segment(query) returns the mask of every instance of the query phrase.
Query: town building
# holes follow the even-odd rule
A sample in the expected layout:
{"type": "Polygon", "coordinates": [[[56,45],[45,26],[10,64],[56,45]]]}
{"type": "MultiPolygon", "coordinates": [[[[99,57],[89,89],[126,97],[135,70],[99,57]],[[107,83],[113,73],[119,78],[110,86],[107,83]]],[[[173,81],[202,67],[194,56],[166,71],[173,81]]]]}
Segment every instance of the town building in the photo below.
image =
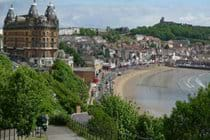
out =
{"type": "Polygon", "coordinates": [[[82,79],[88,84],[92,83],[96,77],[96,73],[94,67],[76,67],[73,69],[75,74],[77,75],[82,79]]]}
{"type": "Polygon", "coordinates": [[[16,60],[26,61],[30,64],[39,65],[52,65],[56,57],[54,56],[58,49],[58,39],[59,25],[59,21],[56,15],[54,4],[50,3],[47,7],[44,15],[39,15],[36,1],[34,0],[34,2],[31,6],[27,15],[16,15],[12,4],[10,8],[4,21],[3,33],[4,39],[4,51],[9,54],[10,57],[16,60]]]}
{"type": "Polygon", "coordinates": [[[3,51],[3,36],[2,38],[0,34],[0,52],[3,51]]]}
{"type": "Polygon", "coordinates": [[[74,27],[70,27],[72,28],[63,28],[59,30],[59,35],[64,36],[62,35],[67,35],[80,34],[80,28],[74,27]]]}
{"type": "Polygon", "coordinates": [[[3,29],[0,29],[0,36],[3,35],[3,29]]]}

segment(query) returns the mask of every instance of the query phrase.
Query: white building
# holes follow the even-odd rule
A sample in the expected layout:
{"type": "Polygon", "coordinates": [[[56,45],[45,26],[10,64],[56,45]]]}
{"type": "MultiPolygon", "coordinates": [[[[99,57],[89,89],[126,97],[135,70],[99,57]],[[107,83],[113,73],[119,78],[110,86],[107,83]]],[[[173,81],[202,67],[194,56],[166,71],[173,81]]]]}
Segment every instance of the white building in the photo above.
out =
{"type": "Polygon", "coordinates": [[[0,52],[3,51],[3,38],[0,37],[0,52]]]}
{"type": "Polygon", "coordinates": [[[57,50],[59,51],[55,52],[54,56],[56,57],[52,58],[51,57],[42,59],[43,58],[30,58],[29,61],[30,63],[35,64],[36,64],[36,66],[41,68],[44,67],[52,67],[54,63],[54,60],[55,62],[57,58],[58,59],[62,60],[67,64],[68,64],[73,70],[74,66],[73,56],[70,56],[66,54],[65,53],[63,50],[57,50]]]}
{"type": "Polygon", "coordinates": [[[143,40],[145,36],[143,35],[136,35],[135,37],[137,41],[142,41],[143,40]]]}
{"type": "Polygon", "coordinates": [[[0,29],[0,35],[3,35],[3,29],[0,29]]]}
{"type": "Polygon", "coordinates": [[[104,39],[100,36],[96,36],[92,38],[94,39],[94,41],[98,44],[102,44],[106,43],[106,40],[104,39]]]}
{"type": "Polygon", "coordinates": [[[80,33],[80,29],[76,27],[72,27],[70,28],[63,28],[59,29],[59,35],[68,35],[79,34],[80,33]]]}

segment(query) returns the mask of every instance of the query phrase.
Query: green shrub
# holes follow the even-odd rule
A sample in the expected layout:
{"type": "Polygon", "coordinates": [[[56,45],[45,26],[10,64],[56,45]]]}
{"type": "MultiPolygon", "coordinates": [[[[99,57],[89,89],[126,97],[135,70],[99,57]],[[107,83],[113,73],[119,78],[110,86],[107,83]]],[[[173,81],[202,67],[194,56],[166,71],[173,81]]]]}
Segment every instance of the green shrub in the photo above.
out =
{"type": "Polygon", "coordinates": [[[51,125],[64,126],[67,124],[68,120],[68,115],[63,113],[58,113],[60,114],[57,114],[50,116],[50,121],[49,121],[51,125]]]}

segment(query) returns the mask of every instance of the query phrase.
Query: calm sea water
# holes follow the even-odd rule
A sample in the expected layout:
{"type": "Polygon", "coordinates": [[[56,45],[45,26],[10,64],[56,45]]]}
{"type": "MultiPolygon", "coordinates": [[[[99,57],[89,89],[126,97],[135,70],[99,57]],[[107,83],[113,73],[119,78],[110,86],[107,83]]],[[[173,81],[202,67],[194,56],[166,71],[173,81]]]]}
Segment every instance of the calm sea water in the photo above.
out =
{"type": "Polygon", "coordinates": [[[210,81],[210,71],[199,70],[185,69],[174,69],[176,70],[172,70],[151,75],[147,75],[138,79],[136,83],[134,94],[134,98],[135,97],[134,101],[146,111],[150,113],[155,116],[161,116],[165,114],[170,114],[172,110],[172,109],[175,105],[176,101],[181,100],[181,101],[188,100],[188,96],[190,95],[195,96],[199,88],[204,87],[208,86],[207,85],[210,81]]]}

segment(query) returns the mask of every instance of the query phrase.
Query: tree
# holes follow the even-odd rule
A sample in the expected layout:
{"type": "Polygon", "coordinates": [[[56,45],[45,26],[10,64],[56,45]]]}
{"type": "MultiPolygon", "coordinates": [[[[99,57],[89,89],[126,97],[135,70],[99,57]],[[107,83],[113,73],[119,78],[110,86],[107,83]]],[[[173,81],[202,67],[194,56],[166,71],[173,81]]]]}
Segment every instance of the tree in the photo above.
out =
{"type": "Polygon", "coordinates": [[[63,42],[62,41],[59,45],[59,48],[64,50],[65,52],[66,53],[72,56],[73,56],[74,62],[75,65],[80,66],[84,66],[85,64],[85,62],[81,57],[76,51],[75,49],[70,47],[66,44],[63,42]]]}
{"type": "Polygon", "coordinates": [[[110,52],[108,48],[105,49],[104,57],[108,59],[109,57],[110,59],[110,52]]]}
{"type": "Polygon", "coordinates": [[[97,105],[92,105],[94,106],[90,106],[89,109],[88,113],[91,115],[92,115],[92,119],[88,122],[88,126],[89,132],[95,135],[101,136],[105,137],[104,136],[108,139],[115,138],[117,134],[117,125],[115,121],[107,114],[104,111],[102,107],[103,106],[97,105]]]}
{"type": "Polygon", "coordinates": [[[80,28],[80,34],[78,35],[84,36],[88,36],[92,37],[97,35],[97,32],[95,30],[83,28],[80,28]]]}
{"type": "Polygon", "coordinates": [[[78,93],[74,92],[73,92],[68,88],[64,85],[65,84],[56,80],[48,73],[43,73],[43,75],[48,82],[47,84],[49,88],[50,89],[51,89],[54,94],[55,98],[57,99],[59,103],[65,111],[66,111],[70,114],[74,113],[77,105],[81,105],[83,104],[78,93]]]}
{"type": "Polygon", "coordinates": [[[45,84],[45,81],[41,75],[33,70],[27,67],[20,67],[14,72],[10,75],[8,77],[8,84],[4,86],[1,92],[0,93],[0,112],[1,120],[0,125],[4,128],[8,127],[12,127],[17,129],[18,135],[29,135],[31,131],[35,128],[37,119],[37,117],[41,115],[42,114],[50,113],[53,111],[54,107],[54,101],[51,93],[48,88],[45,84]]]}
{"type": "Polygon", "coordinates": [[[110,31],[103,35],[103,38],[108,41],[112,43],[114,43],[118,41],[118,39],[119,41],[121,37],[120,34],[113,30],[110,30],[110,31]]]}
{"type": "Polygon", "coordinates": [[[8,82],[8,77],[11,75],[12,71],[12,64],[10,60],[6,56],[2,55],[0,55],[0,78],[1,76],[0,81],[0,93],[3,92],[4,88],[6,88],[6,85],[7,87],[9,80],[8,82]]]}
{"type": "Polygon", "coordinates": [[[7,56],[3,55],[0,55],[0,68],[3,68],[8,71],[12,71],[12,63],[7,56]]]}
{"type": "Polygon", "coordinates": [[[105,113],[106,113],[116,121],[118,125],[118,133],[121,134],[126,134],[131,135],[136,134],[136,125],[138,121],[138,117],[136,108],[135,107],[132,103],[129,103],[123,100],[116,96],[104,96],[101,101],[101,106],[102,104],[105,113]]]}
{"type": "MultiPolygon", "coordinates": [[[[57,89],[58,90],[63,91],[64,95],[61,94],[60,97],[66,98],[68,98],[64,100],[70,100],[73,102],[64,102],[63,106],[64,105],[67,106],[71,106],[70,103],[74,102],[74,103],[78,102],[77,103],[84,106],[87,101],[88,95],[88,88],[84,81],[82,81],[79,77],[74,74],[72,70],[64,61],[60,60],[56,60],[54,63],[54,64],[50,73],[54,79],[63,84],[58,84],[57,89]]],[[[55,86],[56,86],[56,84],[52,85],[55,86]]],[[[61,103],[63,102],[61,99],[61,103]]],[[[72,113],[74,112],[70,112],[68,113],[72,113]]]]}
{"type": "Polygon", "coordinates": [[[143,114],[145,115],[140,115],[139,118],[138,123],[136,128],[137,134],[137,139],[139,139],[143,137],[143,138],[147,138],[157,140],[164,140],[163,128],[164,124],[163,126],[163,120],[158,118],[154,118],[151,116],[146,115],[148,114],[143,114]]]}
{"type": "Polygon", "coordinates": [[[184,139],[188,140],[195,139],[200,139],[205,140],[210,139],[210,108],[209,110],[210,104],[210,86],[206,89],[200,89],[197,96],[195,97],[190,97],[189,102],[183,102],[179,101],[176,103],[176,107],[173,109],[172,114],[168,118],[167,115],[164,119],[164,131],[166,139],[173,139],[171,140],[184,139]]]}
{"type": "Polygon", "coordinates": [[[171,22],[171,23],[164,22],[155,25],[151,27],[139,27],[135,29],[132,29],[131,32],[132,35],[141,34],[154,36],[166,41],[173,39],[190,39],[188,40],[195,42],[193,41],[205,42],[209,43],[210,32],[210,28],[208,27],[195,26],[184,24],[180,24],[171,22]]]}

